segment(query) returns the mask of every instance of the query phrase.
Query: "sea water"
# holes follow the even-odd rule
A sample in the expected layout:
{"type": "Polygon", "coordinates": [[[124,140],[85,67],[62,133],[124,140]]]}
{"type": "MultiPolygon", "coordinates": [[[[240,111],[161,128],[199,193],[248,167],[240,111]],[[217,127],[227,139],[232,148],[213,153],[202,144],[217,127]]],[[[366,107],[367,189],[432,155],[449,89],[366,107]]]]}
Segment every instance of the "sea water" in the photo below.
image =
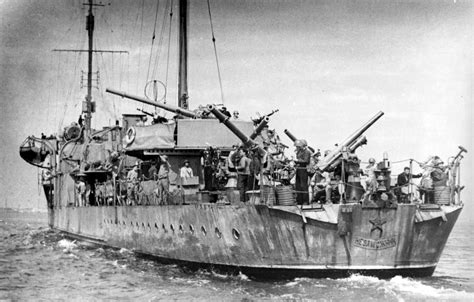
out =
{"type": "Polygon", "coordinates": [[[303,278],[274,282],[253,281],[244,275],[228,275],[205,271],[190,271],[175,265],[165,265],[137,256],[131,251],[92,247],[64,238],[60,233],[47,229],[45,213],[23,212],[0,209],[0,300],[94,300],[123,300],[146,301],[174,300],[223,301],[296,300],[343,301],[474,301],[474,245],[472,239],[473,222],[466,220],[459,220],[453,231],[438,266],[433,276],[426,278],[406,278],[398,276],[386,280],[372,277],[357,275],[339,279],[317,279],[303,278]]]}

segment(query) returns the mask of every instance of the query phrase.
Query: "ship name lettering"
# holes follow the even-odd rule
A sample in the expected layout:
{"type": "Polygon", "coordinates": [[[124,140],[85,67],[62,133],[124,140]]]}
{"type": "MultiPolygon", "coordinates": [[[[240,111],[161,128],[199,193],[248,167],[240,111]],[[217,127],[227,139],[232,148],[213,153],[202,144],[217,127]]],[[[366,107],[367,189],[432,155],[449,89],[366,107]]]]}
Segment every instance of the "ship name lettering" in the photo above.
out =
{"type": "Polygon", "coordinates": [[[358,237],[356,237],[353,244],[358,247],[368,249],[385,249],[395,247],[397,243],[395,237],[383,238],[376,240],[358,237]]]}

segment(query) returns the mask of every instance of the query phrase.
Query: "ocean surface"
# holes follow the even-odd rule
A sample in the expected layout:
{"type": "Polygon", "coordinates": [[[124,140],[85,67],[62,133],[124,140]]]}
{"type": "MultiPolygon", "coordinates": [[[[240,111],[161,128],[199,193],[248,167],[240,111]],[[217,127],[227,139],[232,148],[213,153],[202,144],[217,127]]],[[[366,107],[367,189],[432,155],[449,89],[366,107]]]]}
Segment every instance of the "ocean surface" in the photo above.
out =
{"type": "Polygon", "coordinates": [[[57,232],[48,229],[45,213],[0,209],[0,300],[25,301],[46,301],[55,300],[92,301],[100,300],[145,301],[175,300],[196,301],[249,301],[272,300],[297,301],[306,300],[329,301],[474,301],[474,265],[473,222],[460,219],[452,232],[437,269],[432,277],[420,279],[396,277],[387,280],[357,275],[340,279],[316,279],[302,278],[286,281],[270,282],[254,281],[243,275],[234,276],[205,271],[191,272],[174,265],[164,265],[151,260],[142,258],[127,249],[115,250],[87,246],[64,238],[57,232]]]}

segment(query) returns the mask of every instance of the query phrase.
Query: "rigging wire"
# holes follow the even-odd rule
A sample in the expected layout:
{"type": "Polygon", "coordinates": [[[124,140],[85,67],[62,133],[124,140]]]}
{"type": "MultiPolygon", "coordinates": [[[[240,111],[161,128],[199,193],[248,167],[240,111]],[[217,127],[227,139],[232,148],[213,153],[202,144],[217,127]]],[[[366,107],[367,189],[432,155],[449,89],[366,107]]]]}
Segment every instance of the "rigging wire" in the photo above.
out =
{"type": "Polygon", "coordinates": [[[207,0],[208,10],[211,29],[213,46],[214,48],[214,52],[216,60],[216,64],[217,68],[219,82],[221,94],[221,99],[223,105],[224,103],[224,94],[223,90],[222,81],[219,63],[218,58],[217,50],[215,41],[216,42],[213,26],[211,11],[210,2],[211,1],[207,0]]]}
{"type": "MultiPolygon", "coordinates": [[[[169,25],[168,40],[167,59],[166,69],[165,86],[167,88],[168,84],[169,68],[170,55],[171,37],[172,24],[173,14],[173,0],[171,0],[170,10],[169,17],[169,25]]],[[[164,101],[165,105],[167,101],[167,93],[168,89],[167,89],[165,89],[164,101]]]]}
{"type": "Polygon", "coordinates": [[[149,78],[150,69],[152,58],[153,52],[153,48],[156,35],[156,27],[158,15],[159,7],[159,0],[157,2],[155,17],[153,32],[151,46],[150,55],[148,65],[146,81],[147,83],[149,78]]]}
{"type": "MultiPolygon", "coordinates": [[[[138,56],[138,72],[140,71],[141,63],[141,49],[142,35],[143,29],[144,11],[144,4],[145,0],[142,0],[142,5],[141,3],[142,8],[141,13],[141,20],[140,31],[138,47],[139,51],[138,56]]],[[[136,91],[138,91],[139,82],[139,77],[137,77],[137,80],[136,91]]]]}
{"type": "MultiPolygon", "coordinates": [[[[152,73],[152,77],[153,79],[156,75],[156,71],[158,68],[159,60],[160,62],[161,51],[163,43],[163,39],[165,30],[165,26],[166,22],[167,19],[163,16],[163,20],[162,22],[158,45],[155,60],[155,62],[152,73]]],[[[168,10],[168,7],[170,3],[169,0],[166,3],[165,10],[164,8],[163,15],[165,15],[168,10]]]]}

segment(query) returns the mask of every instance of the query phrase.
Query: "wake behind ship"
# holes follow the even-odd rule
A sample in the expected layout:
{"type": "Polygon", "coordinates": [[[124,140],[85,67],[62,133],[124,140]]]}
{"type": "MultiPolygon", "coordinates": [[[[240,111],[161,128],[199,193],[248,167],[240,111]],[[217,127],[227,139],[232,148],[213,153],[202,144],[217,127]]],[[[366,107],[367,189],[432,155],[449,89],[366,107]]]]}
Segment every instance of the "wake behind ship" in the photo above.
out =
{"type": "Polygon", "coordinates": [[[43,169],[43,186],[47,200],[50,226],[72,237],[102,245],[129,249],[167,261],[199,267],[213,267],[264,278],[313,277],[336,277],[356,273],[388,277],[396,275],[411,276],[430,276],[434,271],[450,233],[463,207],[461,199],[460,163],[466,150],[462,148],[444,163],[437,155],[426,161],[408,160],[405,172],[394,178],[388,155],[378,162],[371,158],[365,167],[356,154],[357,149],[367,143],[364,133],[383,116],[383,112],[377,113],[332,150],[322,153],[288,131],[284,130],[296,147],[296,160],[288,156],[288,147],[281,142],[275,130],[269,128],[270,117],[279,110],[249,121],[240,120],[236,111],[232,115],[223,105],[211,104],[189,110],[187,84],[187,29],[188,3],[184,0],[179,2],[180,24],[178,106],[108,88],[107,92],[175,114],[172,119],[142,110],[141,114],[123,114],[122,121],[99,130],[91,129],[91,121],[95,106],[91,96],[94,18],[92,9],[96,4],[89,0],[87,26],[89,38],[88,59],[88,93],[83,104],[80,120],[65,128],[59,136],[28,137],[20,147],[20,156],[28,162],[43,169]],[[423,169],[422,175],[412,175],[412,165],[417,162],[423,169]],[[413,185],[413,178],[422,178],[418,186],[413,185]],[[146,114],[152,118],[151,124],[146,121],[146,114]]]}

